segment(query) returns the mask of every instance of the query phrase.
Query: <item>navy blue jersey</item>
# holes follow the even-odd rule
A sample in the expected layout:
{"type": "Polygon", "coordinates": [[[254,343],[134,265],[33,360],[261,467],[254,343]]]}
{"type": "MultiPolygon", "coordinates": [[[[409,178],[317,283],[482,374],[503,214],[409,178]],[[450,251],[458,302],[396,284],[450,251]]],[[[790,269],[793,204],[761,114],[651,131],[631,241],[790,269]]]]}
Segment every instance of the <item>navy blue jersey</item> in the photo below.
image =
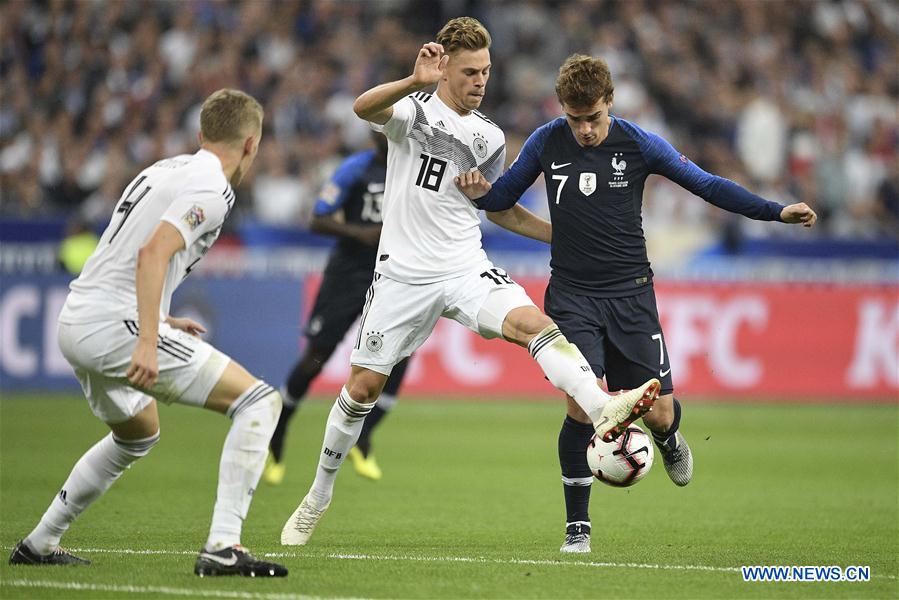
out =
{"type": "MultiPolygon", "coordinates": [[[[346,158],[338,167],[327,184],[323,187],[314,209],[315,216],[331,215],[339,210],[343,211],[345,222],[349,224],[380,225],[382,221],[381,209],[386,177],[386,164],[379,159],[376,151],[372,149],[354,154],[346,158]]],[[[367,268],[373,268],[378,247],[365,245],[355,240],[347,238],[340,238],[332,259],[344,259],[358,262],[367,268]]]]}
{"type": "Polygon", "coordinates": [[[511,208],[542,172],[545,178],[552,225],[551,266],[554,284],[582,294],[600,297],[623,297],[638,294],[651,284],[652,276],[642,225],[642,206],[644,183],[649,174],[660,174],[718,207],[759,220],[779,220],[783,206],[754,195],[733,182],[703,171],[662,138],[622,119],[612,117],[607,138],[596,147],[581,147],[563,117],[543,125],[529,137],[513,165],[494,183],[490,193],[474,202],[481,208],[494,212],[511,208]]]}

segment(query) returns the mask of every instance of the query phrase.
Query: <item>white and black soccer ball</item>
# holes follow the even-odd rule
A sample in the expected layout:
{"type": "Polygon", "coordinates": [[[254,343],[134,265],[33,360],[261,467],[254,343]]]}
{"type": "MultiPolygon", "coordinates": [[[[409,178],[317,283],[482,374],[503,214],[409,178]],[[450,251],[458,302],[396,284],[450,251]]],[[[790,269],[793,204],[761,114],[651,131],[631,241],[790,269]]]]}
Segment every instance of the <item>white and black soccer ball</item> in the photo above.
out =
{"type": "Polygon", "coordinates": [[[602,482],[615,487],[629,487],[641,480],[649,472],[653,463],[654,453],[652,439],[637,425],[631,424],[624,433],[612,442],[605,442],[595,436],[590,441],[586,450],[588,464],[594,476],[602,482]]]}

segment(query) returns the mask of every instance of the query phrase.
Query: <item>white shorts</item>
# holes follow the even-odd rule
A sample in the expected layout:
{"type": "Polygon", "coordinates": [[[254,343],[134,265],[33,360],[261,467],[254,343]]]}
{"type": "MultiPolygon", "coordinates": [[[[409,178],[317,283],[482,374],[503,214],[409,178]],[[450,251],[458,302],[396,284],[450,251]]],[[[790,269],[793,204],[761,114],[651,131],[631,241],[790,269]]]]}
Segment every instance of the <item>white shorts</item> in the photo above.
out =
{"type": "Polygon", "coordinates": [[[150,391],[135,389],[125,376],[137,341],[138,329],[136,322],[119,320],[89,323],[79,325],[60,323],[58,337],[61,352],[73,368],[94,414],[106,423],[114,424],[126,421],[144,409],[154,398],[165,403],[175,402],[192,405],[203,406],[213,388],[220,378],[230,358],[202,340],[165,323],[160,323],[157,359],[159,371],[157,382],[150,391]]]}
{"type": "Polygon", "coordinates": [[[429,336],[441,316],[453,319],[486,339],[502,337],[502,326],[506,316],[511,310],[524,306],[535,306],[522,287],[516,283],[502,270],[486,260],[467,274],[439,282],[424,284],[410,284],[397,281],[376,273],[368,291],[354,348],[351,355],[351,363],[389,376],[394,365],[417,350],[429,336]]]}

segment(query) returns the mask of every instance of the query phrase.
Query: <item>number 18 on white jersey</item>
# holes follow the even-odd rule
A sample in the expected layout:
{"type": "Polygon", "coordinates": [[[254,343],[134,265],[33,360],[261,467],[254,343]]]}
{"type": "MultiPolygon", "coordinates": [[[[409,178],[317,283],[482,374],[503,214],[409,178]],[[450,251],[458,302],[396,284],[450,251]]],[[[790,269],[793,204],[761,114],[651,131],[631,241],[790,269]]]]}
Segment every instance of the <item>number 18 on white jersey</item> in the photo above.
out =
{"type": "Polygon", "coordinates": [[[457,174],[478,168],[491,183],[498,178],[504,168],[505,152],[504,134],[499,127],[477,111],[461,116],[441,101],[437,96],[418,91],[394,104],[392,118],[383,126],[372,124],[373,128],[384,133],[389,141],[387,174],[383,205],[383,226],[375,270],[389,278],[408,283],[422,284],[444,280],[463,274],[474,265],[487,260],[481,245],[480,221],[477,209],[455,186],[453,179],[457,174]]]}

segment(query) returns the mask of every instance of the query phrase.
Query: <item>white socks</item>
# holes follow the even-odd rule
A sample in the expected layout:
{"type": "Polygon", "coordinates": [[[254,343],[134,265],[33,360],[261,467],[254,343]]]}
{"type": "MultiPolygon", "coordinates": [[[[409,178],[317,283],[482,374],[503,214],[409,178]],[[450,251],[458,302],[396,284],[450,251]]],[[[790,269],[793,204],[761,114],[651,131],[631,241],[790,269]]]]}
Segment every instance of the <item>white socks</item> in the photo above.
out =
{"type": "Polygon", "coordinates": [[[153,436],[138,440],[119,440],[111,432],[87,451],[76,463],[60,491],[50,505],[37,526],[26,538],[26,542],[37,554],[46,555],[54,551],[59,545],[60,539],[74,520],[107,490],[132,463],[148,453],[159,440],[159,431],[153,436]]]}
{"type": "Polygon", "coordinates": [[[348,452],[355,444],[360,434],[365,418],[376,403],[366,404],[358,403],[351,398],[344,386],[329,414],[321,453],[315,479],[310,490],[309,499],[315,508],[322,509],[327,505],[331,498],[338,470],[348,452]]]}
{"type": "Polygon", "coordinates": [[[550,382],[556,387],[572,397],[594,423],[598,420],[603,408],[610,398],[597,384],[597,378],[589,364],[576,346],[568,341],[556,325],[552,324],[536,335],[528,345],[528,351],[537,362],[550,382]]]}
{"type": "Polygon", "coordinates": [[[270,440],[278,420],[282,405],[281,394],[260,380],[236,399],[226,413],[233,421],[225,441],[221,457],[217,493],[209,537],[205,548],[209,551],[215,551],[240,543],[240,536],[243,522],[246,517],[256,486],[263,470],[270,440]]]}

